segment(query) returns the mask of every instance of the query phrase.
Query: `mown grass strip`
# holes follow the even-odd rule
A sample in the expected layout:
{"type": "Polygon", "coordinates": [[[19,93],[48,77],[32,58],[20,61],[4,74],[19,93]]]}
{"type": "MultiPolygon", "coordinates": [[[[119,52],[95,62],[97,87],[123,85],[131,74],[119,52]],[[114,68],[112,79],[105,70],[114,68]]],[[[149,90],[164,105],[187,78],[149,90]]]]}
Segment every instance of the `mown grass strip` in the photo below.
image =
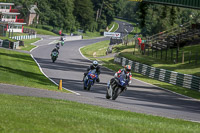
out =
{"type": "Polygon", "coordinates": [[[109,41],[107,40],[105,41],[104,41],[93,44],[87,46],[82,48],[81,50],[82,54],[83,54],[88,57],[93,58],[91,57],[96,57],[105,56],[106,54],[106,49],[107,49],[109,45],[109,41]]]}
{"type": "Polygon", "coordinates": [[[12,50],[0,49],[0,83],[12,84],[16,85],[29,87],[46,89],[51,90],[57,90],[58,87],[55,85],[47,78],[41,73],[37,65],[34,61],[29,54],[22,53],[13,51],[12,50]]]}
{"type": "Polygon", "coordinates": [[[99,132],[104,133],[143,133],[150,133],[148,132],[157,133],[163,132],[166,133],[170,133],[174,132],[179,133],[199,133],[200,129],[200,123],[190,122],[177,119],[171,119],[160,117],[124,111],[103,108],[101,107],[84,104],[82,104],[75,102],[45,98],[27,97],[22,96],[18,96],[4,95],[0,94],[0,115],[0,132],[4,133],[11,132],[19,133],[36,132],[46,132],[50,133],[61,132],[73,133],[77,132],[86,133],[91,132],[95,133],[99,132]]]}

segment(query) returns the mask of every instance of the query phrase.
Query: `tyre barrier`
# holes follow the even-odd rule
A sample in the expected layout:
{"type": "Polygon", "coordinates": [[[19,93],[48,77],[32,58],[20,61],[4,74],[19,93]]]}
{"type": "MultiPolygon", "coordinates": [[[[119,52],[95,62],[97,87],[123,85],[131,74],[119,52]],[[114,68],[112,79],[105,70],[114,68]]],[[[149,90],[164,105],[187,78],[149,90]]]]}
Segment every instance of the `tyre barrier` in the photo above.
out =
{"type": "Polygon", "coordinates": [[[186,74],[184,74],[176,72],[163,69],[153,67],[148,65],[133,61],[127,59],[123,57],[119,57],[115,56],[114,58],[114,62],[117,63],[121,64],[123,66],[127,65],[131,65],[132,67],[132,71],[138,73],[139,73],[148,77],[164,82],[179,86],[186,88],[195,90],[200,92],[200,77],[195,76],[186,74]]]}

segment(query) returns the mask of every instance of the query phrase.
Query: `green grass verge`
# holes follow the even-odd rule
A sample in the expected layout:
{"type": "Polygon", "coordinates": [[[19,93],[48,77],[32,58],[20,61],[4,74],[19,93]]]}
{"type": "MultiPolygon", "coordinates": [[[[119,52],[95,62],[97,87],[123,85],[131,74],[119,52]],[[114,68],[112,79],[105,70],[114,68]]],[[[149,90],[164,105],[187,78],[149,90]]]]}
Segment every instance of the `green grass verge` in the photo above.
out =
{"type": "Polygon", "coordinates": [[[25,39],[21,40],[24,41],[24,46],[20,46],[21,51],[22,50],[29,51],[33,48],[37,46],[31,45],[31,43],[33,43],[41,39],[42,38],[34,38],[32,39],[25,39]]]}
{"type": "Polygon", "coordinates": [[[45,98],[27,97],[22,96],[18,96],[4,95],[0,94],[0,115],[0,132],[4,133],[13,132],[18,133],[37,132],[56,133],[60,132],[73,133],[77,132],[86,133],[99,133],[97,132],[104,133],[143,133],[158,133],[162,132],[166,133],[170,133],[174,132],[179,133],[199,133],[200,129],[200,123],[185,121],[177,119],[170,119],[161,117],[142,114],[125,111],[116,110],[112,109],[108,109],[96,106],[82,104],[75,102],[45,98]]]}
{"type": "MultiPolygon", "coordinates": [[[[120,55],[127,58],[128,59],[136,61],[155,67],[169,70],[174,71],[185,74],[189,74],[197,76],[200,76],[200,59],[199,61],[200,55],[198,53],[197,55],[195,54],[200,52],[197,51],[200,51],[200,45],[198,45],[186,46],[180,49],[179,54],[179,63],[174,64],[171,60],[171,50],[168,51],[168,56],[166,56],[166,52],[164,50],[162,53],[162,60],[161,58],[161,54],[160,50],[157,54],[157,59],[156,56],[156,52],[154,52],[154,56],[152,58],[152,53],[150,49],[150,55],[141,55],[141,54],[136,48],[136,51],[134,55],[133,54],[134,49],[132,44],[132,49],[129,48],[131,47],[121,46],[120,48],[116,48],[117,50],[121,52],[120,55]],[[184,51],[184,55],[185,59],[183,64],[182,62],[182,51],[184,51]],[[191,63],[189,63],[189,54],[191,50],[192,52],[191,59],[191,63]],[[197,58],[198,60],[196,61],[198,61],[196,65],[195,63],[195,59],[197,58]],[[167,57],[167,60],[165,60],[165,57],[167,57]]],[[[173,58],[172,60],[175,60],[176,58],[176,49],[173,49],[173,58]]]]}
{"type": "Polygon", "coordinates": [[[83,39],[92,39],[97,37],[101,37],[100,32],[90,32],[86,31],[86,33],[82,33],[81,35],[83,35],[83,39]]]}
{"type": "Polygon", "coordinates": [[[60,36],[50,31],[46,31],[48,30],[41,29],[30,27],[25,26],[24,28],[32,29],[36,31],[38,33],[36,34],[47,35],[58,36],[60,36]]]}
{"type": "MultiPolygon", "coordinates": [[[[200,93],[196,91],[181,87],[177,86],[167,83],[155,80],[141,74],[137,73],[132,73],[133,77],[140,80],[157,86],[173,91],[183,95],[188,96],[193,98],[198,99],[200,100],[200,93]]],[[[93,56],[93,55],[94,51],[98,51],[98,49],[102,49],[104,48],[103,45],[99,45],[99,43],[94,43],[96,44],[89,45],[81,49],[81,51],[86,57],[91,58],[91,56],[94,61],[95,59],[93,56]],[[93,52],[90,52],[90,50],[93,51],[93,52]],[[93,50],[94,49],[96,50],[93,50]]],[[[97,58],[97,60],[104,62],[103,66],[104,66],[111,69],[115,71],[119,71],[118,70],[123,67],[119,65],[114,63],[114,58],[97,58]]],[[[129,55],[125,56],[126,57],[133,57],[133,55],[130,55],[133,50],[133,47],[135,46],[131,45],[126,46],[124,45],[117,45],[119,46],[115,46],[114,50],[112,51],[119,52],[125,49],[126,50],[123,55],[123,56],[129,52],[130,52],[129,55]]],[[[151,59],[147,58],[146,57],[146,61],[151,59]]],[[[143,59],[138,59],[138,61],[141,61],[143,59]]]]}
{"type": "Polygon", "coordinates": [[[114,22],[113,22],[108,26],[109,30],[113,27],[113,29],[109,32],[115,32],[118,28],[119,27],[118,23],[114,22]],[[114,28],[113,26],[114,24],[114,28]]]}
{"type": "Polygon", "coordinates": [[[105,41],[104,41],[93,44],[87,46],[82,48],[81,50],[82,54],[84,54],[86,56],[91,58],[96,57],[105,56],[106,54],[106,52],[105,52],[109,45],[109,41],[107,40],[105,41]]]}
{"type": "Polygon", "coordinates": [[[12,50],[0,49],[0,83],[12,84],[22,86],[38,88],[46,89],[51,90],[56,90],[59,88],[55,85],[47,78],[41,73],[37,65],[34,60],[33,60],[29,54],[22,53],[13,51],[12,50]]]}

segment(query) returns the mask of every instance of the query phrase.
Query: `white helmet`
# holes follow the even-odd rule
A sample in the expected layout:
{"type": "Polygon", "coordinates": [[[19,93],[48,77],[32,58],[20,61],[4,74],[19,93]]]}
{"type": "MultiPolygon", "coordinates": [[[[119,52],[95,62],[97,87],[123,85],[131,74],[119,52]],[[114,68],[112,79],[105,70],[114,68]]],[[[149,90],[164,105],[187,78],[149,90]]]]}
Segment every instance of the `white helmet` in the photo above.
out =
{"type": "Polygon", "coordinates": [[[93,61],[93,65],[95,69],[98,65],[98,62],[97,61],[93,61]]]}

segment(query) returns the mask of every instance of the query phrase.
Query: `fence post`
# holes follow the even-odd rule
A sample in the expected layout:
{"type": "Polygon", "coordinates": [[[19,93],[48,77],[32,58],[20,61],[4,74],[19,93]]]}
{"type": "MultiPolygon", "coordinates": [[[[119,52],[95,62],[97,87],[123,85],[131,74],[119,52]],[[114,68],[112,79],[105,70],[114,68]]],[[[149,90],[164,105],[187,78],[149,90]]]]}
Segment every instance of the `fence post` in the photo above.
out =
{"type": "Polygon", "coordinates": [[[195,65],[197,65],[198,56],[198,52],[196,52],[195,59],[195,65]]]}
{"type": "Polygon", "coordinates": [[[182,63],[184,63],[184,49],[182,52],[182,63]]]}
{"type": "Polygon", "coordinates": [[[158,46],[157,48],[157,41],[156,44],[156,57],[157,59],[157,54],[158,48],[157,50],[158,46]]]}
{"type": "Polygon", "coordinates": [[[176,56],[176,63],[178,63],[178,59],[179,51],[177,47],[176,56]]]}
{"type": "Polygon", "coordinates": [[[173,61],[173,49],[171,49],[171,61],[173,61]]]}

